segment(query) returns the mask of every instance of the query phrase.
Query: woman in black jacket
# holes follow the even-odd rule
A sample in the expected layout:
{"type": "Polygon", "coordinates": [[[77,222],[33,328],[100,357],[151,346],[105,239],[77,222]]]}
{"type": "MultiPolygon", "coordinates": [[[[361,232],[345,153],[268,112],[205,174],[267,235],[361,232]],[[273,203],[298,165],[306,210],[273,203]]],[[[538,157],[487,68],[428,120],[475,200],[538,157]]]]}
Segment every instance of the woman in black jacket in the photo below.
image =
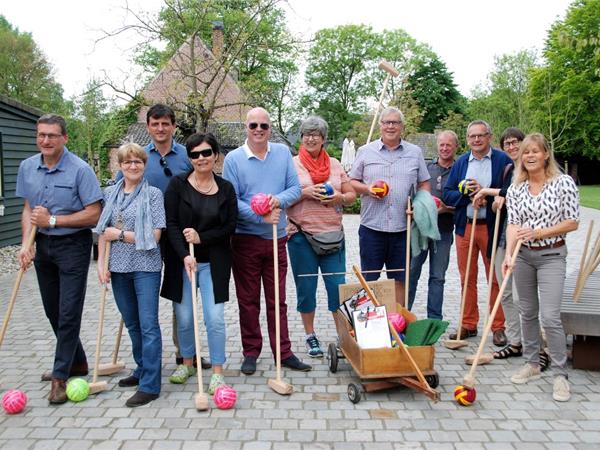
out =
{"type": "Polygon", "coordinates": [[[212,395],[217,387],[224,383],[223,368],[225,361],[225,339],[224,302],[228,301],[231,264],[230,238],[235,230],[237,217],[237,200],[233,186],[229,182],[214,174],[213,170],[220,153],[217,141],[211,134],[194,134],[187,139],[186,148],[193,168],[191,172],[173,177],[165,193],[165,203],[168,243],[165,258],[165,272],[161,295],[175,302],[175,312],[177,320],[177,330],[183,362],[170,377],[170,382],[178,384],[185,383],[189,377],[195,374],[193,359],[195,355],[194,327],[192,307],[191,277],[195,275],[201,294],[204,320],[207,331],[209,352],[213,370],[208,392],[212,395]],[[189,243],[194,243],[195,260],[189,253],[189,243]]]}

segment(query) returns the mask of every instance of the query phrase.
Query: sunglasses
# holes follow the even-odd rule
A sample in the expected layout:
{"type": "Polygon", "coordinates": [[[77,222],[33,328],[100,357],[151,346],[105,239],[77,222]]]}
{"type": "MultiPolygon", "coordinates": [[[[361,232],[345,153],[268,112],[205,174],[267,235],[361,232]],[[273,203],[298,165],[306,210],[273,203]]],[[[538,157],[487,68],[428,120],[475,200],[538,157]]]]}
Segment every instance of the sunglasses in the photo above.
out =
{"type": "Polygon", "coordinates": [[[258,127],[260,126],[261,130],[267,130],[270,128],[270,124],[266,123],[262,123],[258,124],[258,123],[253,122],[248,124],[249,129],[254,130],[258,127]]]}
{"type": "Polygon", "coordinates": [[[168,164],[164,156],[160,158],[160,164],[162,168],[163,166],[164,173],[167,177],[171,177],[173,174],[171,170],[168,166],[168,164]]]}
{"type": "Polygon", "coordinates": [[[189,158],[194,160],[199,158],[201,156],[205,158],[208,158],[213,155],[213,150],[211,149],[203,149],[205,150],[193,151],[188,153],[189,158]]]}

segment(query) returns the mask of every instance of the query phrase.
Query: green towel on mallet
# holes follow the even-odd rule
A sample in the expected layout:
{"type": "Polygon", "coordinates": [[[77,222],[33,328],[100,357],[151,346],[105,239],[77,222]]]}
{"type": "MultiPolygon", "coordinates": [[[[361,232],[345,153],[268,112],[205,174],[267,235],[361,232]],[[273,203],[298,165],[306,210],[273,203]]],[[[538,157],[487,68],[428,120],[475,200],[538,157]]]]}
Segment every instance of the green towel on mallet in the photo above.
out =
{"type": "Polygon", "coordinates": [[[423,319],[411,323],[406,327],[404,343],[409,346],[418,346],[431,345],[435,344],[440,337],[446,330],[450,322],[433,319],[423,319]]]}

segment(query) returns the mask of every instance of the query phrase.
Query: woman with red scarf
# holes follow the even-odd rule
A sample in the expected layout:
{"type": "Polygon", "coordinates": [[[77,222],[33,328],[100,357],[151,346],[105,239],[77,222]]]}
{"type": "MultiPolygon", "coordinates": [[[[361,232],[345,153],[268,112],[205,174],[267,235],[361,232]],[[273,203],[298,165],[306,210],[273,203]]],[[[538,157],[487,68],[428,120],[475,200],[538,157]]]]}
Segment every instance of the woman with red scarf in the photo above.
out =
{"type": "MultiPolygon", "coordinates": [[[[348,177],[338,160],[329,156],[323,145],[327,137],[328,125],[321,117],[313,116],[305,120],[300,128],[302,142],[298,155],[293,158],[302,189],[301,200],[286,211],[288,219],[288,250],[297,291],[297,309],[301,314],[306,335],[307,354],[312,357],[323,357],[323,352],[314,329],[317,284],[318,280],[316,276],[299,276],[303,274],[317,274],[320,267],[322,273],[345,272],[345,245],[342,239],[340,249],[317,253],[307,239],[343,231],[342,220],[342,206],[354,203],[356,195],[348,177]]],[[[330,275],[323,278],[328,296],[328,308],[332,313],[339,308],[338,285],[345,283],[345,275],[330,275]]]]}

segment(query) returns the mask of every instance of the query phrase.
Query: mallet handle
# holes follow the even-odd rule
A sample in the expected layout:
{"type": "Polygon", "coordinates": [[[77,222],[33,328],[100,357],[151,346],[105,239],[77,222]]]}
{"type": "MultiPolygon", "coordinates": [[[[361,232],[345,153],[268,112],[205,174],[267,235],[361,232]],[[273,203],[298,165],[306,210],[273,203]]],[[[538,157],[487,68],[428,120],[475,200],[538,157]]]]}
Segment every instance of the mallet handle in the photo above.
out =
{"type": "Polygon", "coordinates": [[[461,335],[463,318],[466,300],[467,289],[470,272],[471,264],[471,258],[472,254],[477,221],[478,209],[474,207],[473,219],[471,229],[468,252],[466,268],[462,292],[461,304],[460,313],[457,332],[456,335],[456,341],[461,340],[461,335]]]}
{"type": "MultiPolygon", "coordinates": [[[[102,292],[101,296],[100,305],[99,319],[97,332],[96,347],[93,378],[92,383],[97,383],[100,358],[100,349],[103,332],[103,326],[105,311],[106,296],[108,289],[108,283],[105,283],[102,288],[102,292]]],[[[108,271],[110,254],[111,242],[109,241],[105,241],[104,266],[103,266],[105,273],[108,271]]]]}
{"type": "Polygon", "coordinates": [[[382,104],[383,100],[384,97],[387,90],[387,86],[391,75],[388,73],[385,79],[383,88],[380,97],[377,107],[375,110],[374,115],[370,129],[367,141],[367,145],[371,140],[373,133],[376,121],[377,121],[379,113],[379,110],[382,104]]]}

